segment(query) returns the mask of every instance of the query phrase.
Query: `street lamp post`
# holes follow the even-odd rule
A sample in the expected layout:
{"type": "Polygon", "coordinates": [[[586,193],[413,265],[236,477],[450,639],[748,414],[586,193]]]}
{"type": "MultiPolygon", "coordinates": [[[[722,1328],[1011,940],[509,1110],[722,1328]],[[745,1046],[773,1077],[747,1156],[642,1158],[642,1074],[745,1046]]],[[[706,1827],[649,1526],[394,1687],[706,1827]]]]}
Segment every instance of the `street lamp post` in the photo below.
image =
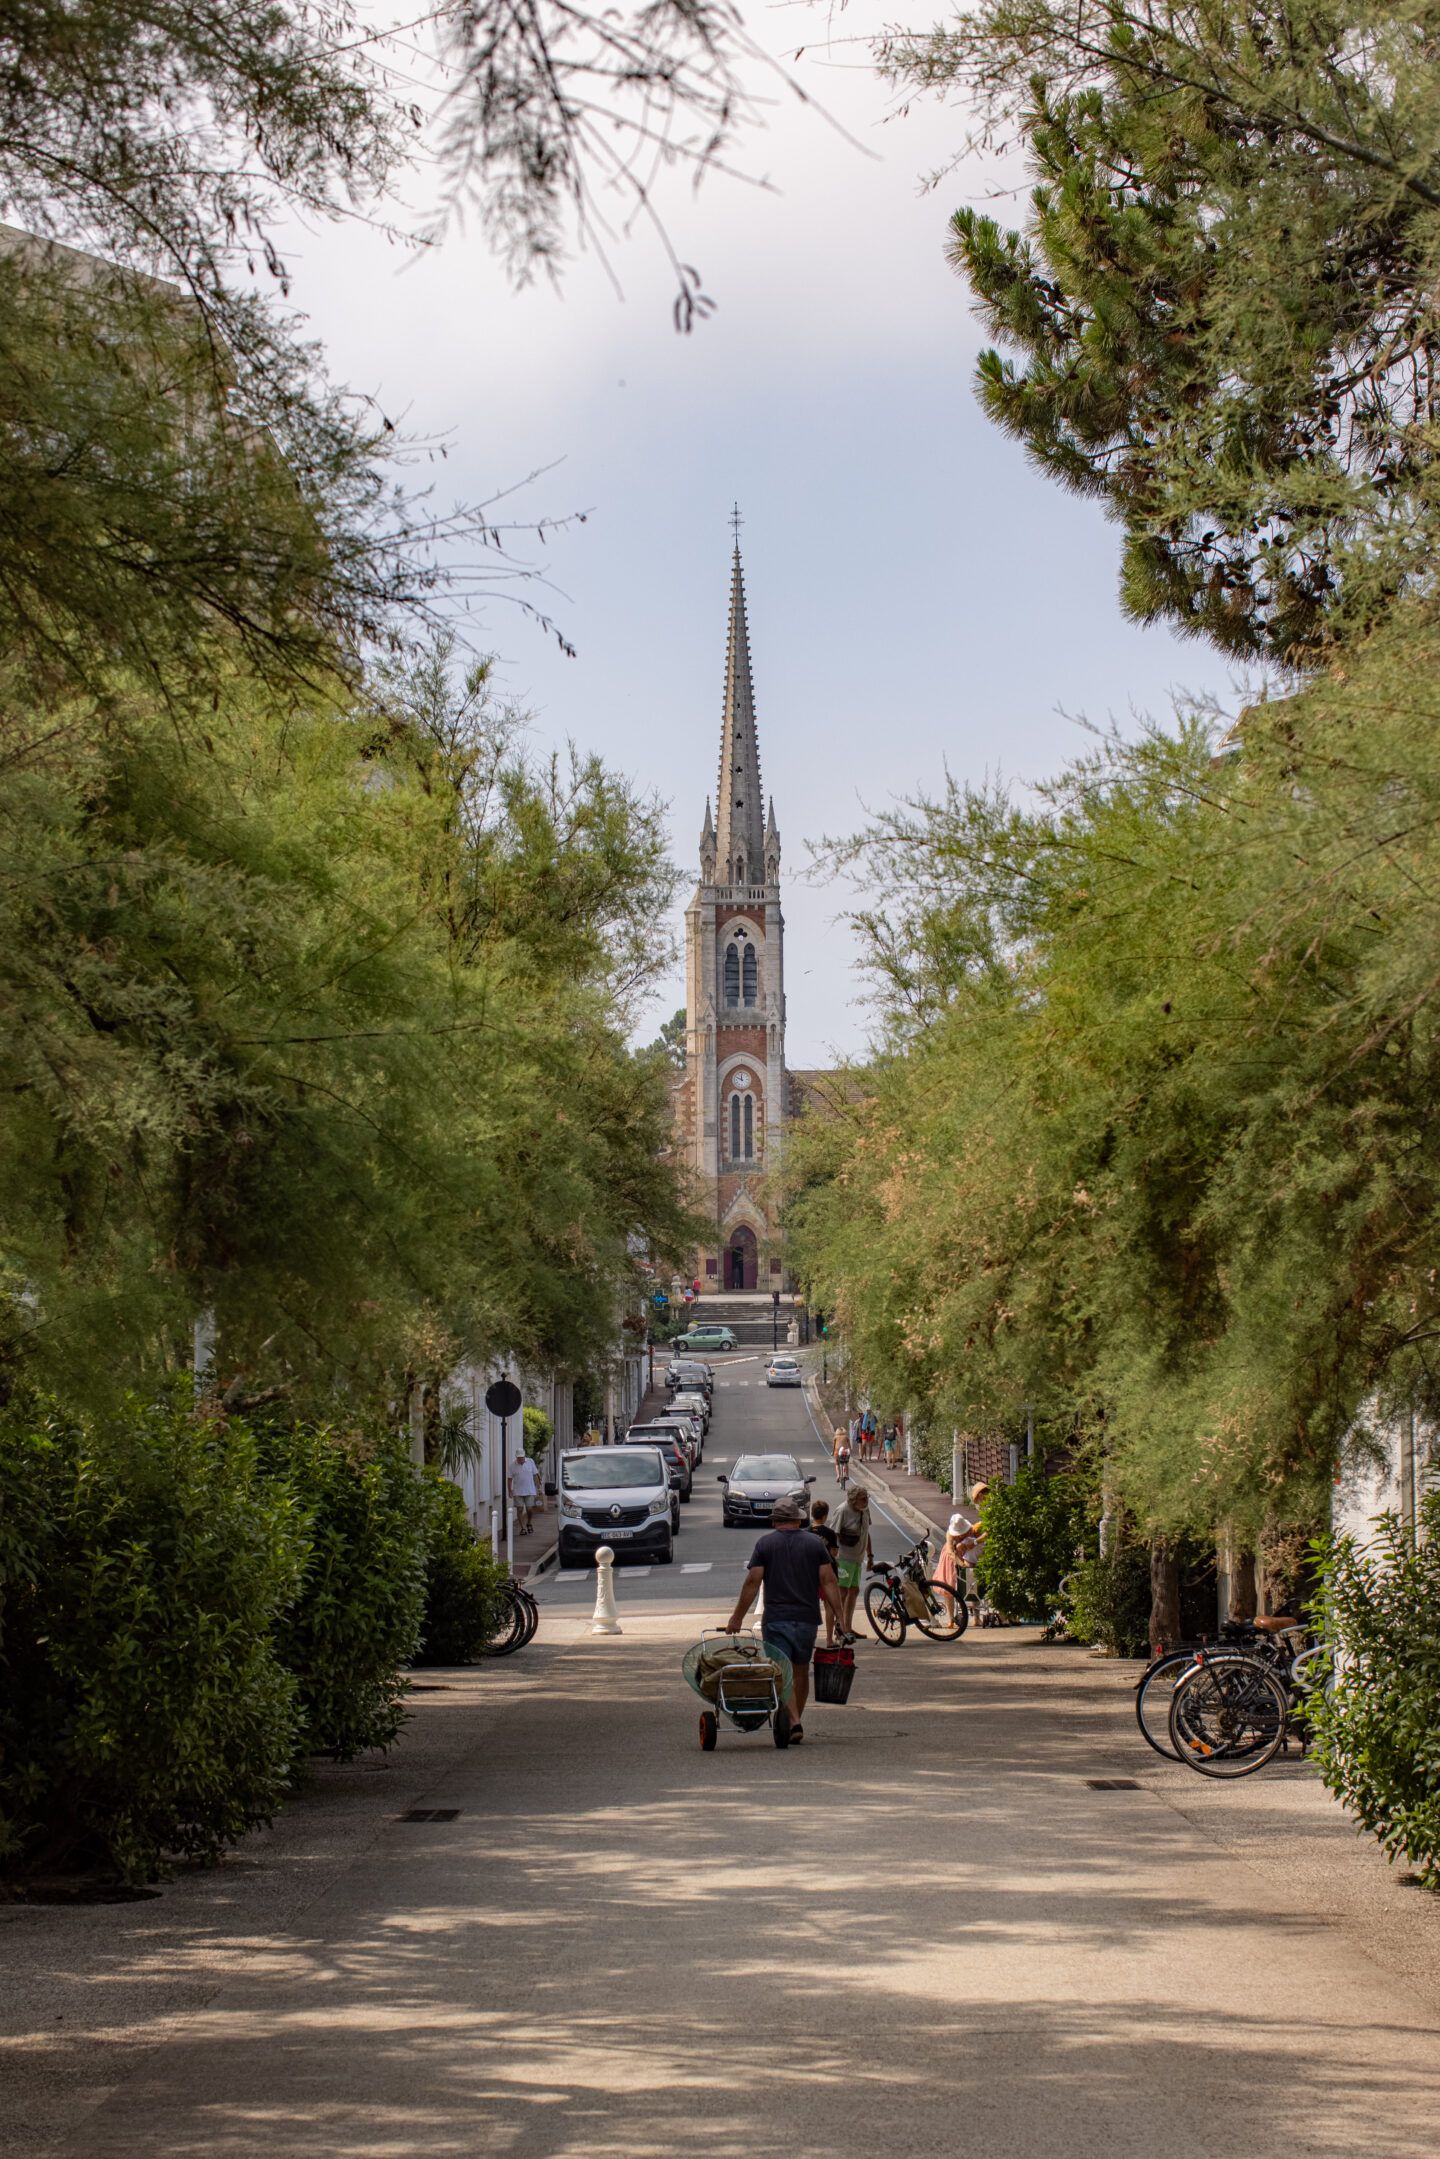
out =
{"type": "Polygon", "coordinates": [[[778,1320],[780,1300],[780,1294],[779,1290],[772,1290],[772,1353],[778,1349],[778,1320]]]}

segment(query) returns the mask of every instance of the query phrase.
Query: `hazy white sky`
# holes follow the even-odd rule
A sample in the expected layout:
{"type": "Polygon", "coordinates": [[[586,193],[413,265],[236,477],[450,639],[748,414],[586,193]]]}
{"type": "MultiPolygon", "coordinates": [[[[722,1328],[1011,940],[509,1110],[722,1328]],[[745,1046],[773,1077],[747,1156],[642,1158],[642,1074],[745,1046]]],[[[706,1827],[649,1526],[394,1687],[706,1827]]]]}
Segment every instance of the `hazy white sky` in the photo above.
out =
{"type": "MultiPolygon", "coordinates": [[[[296,292],[342,381],[377,392],[414,433],[448,438],[436,492],[478,499],[551,467],[515,499],[516,515],[590,513],[545,550],[555,590],[542,596],[579,650],[574,660],[503,602],[470,621],[466,634],[500,656],[505,686],[531,708],[541,741],[572,736],[652,786],[669,802],[675,857],[689,868],[717,765],[732,499],[741,506],[764,781],[774,798],[784,846],[789,1062],[803,1068],[861,1048],[865,1032],[851,938],[837,919],[851,896],[804,881],[807,840],[857,826],[867,806],[954,772],[1038,779],[1081,746],[1073,720],[1166,711],[1180,689],[1232,696],[1230,669],[1204,647],[1125,623],[1115,600],[1117,537],[1101,515],[1032,472],[1020,448],[982,418],[969,382],[982,336],[943,252],[948,214],[988,185],[969,169],[925,194],[918,183],[957,147],[961,116],[932,105],[886,123],[887,97],[854,42],[826,48],[820,9],[755,9],[754,34],[779,53],[813,37],[795,72],[864,145],[856,149],[798,103],[781,97],[748,159],[775,192],[712,179],[696,200],[677,177],[664,203],[682,257],[698,266],[719,311],[687,338],[670,327],[668,269],[643,235],[613,252],[622,298],[592,256],[573,261],[561,288],[513,293],[478,235],[459,233],[418,261],[363,228],[329,229],[295,246],[296,292]]],[[[847,41],[895,11],[861,0],[837,19],[847,41]]],[[[656,1024],[683,998],[679,968],[654,1010],[656,1024]]]]}

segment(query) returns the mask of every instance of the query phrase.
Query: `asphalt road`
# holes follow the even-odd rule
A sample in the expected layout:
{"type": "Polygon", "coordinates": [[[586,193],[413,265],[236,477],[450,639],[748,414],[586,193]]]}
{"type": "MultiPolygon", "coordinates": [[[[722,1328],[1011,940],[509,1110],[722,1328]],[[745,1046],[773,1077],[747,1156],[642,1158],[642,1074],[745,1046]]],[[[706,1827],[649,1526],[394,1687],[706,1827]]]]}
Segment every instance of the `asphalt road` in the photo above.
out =
{"type": "MultiPolygon", "coordinates": [[[[392,1758],[325,1772],[279,1822],[217,1871],[182,1877],[157,1902],[85,1911],[0,1906],[0,2152],[12,2159],[696,2159],[834,2159],[834,2154],[975,2153],[979,2159],[1261,2159],[1433,2159],[1440,2085],[1440,1903],[1398,1881],[1295,1762],[1231,1788],[1145,1754],[1129,1720],[1131,1675],[1018,1630],[862,1649],[852,1704],[811,1710],[800,1749],[726,1731],[715,1754],[701,1753],[679,1658],[701,1624],[724,1614],[749,1551],[745,1534],[720,1529],[713,1482],[691,1509],[675,1567],[621,1576],[622,1637],[588,1634],[589,1584],[548,1584],[540,1638],[518,1657],[471,1672],[426,1673],[411,1726],[392,1758]]],[[[707,1468],[738,1448],[801,1435],[799,1396],[765,1392],[739,1361],[725,1369],[707,1468]]]]}
{"type": "MultiPolygon", "coordinates": [[[[691,1501],[681,1507],[681,1529],[671,1566],[638,1564],[622,1557],[615,1571],[617,1601],[622,1611],[694,1610],[713,1600],[717,1624],[728,1614],[752,1548],[755,1531],[723,1528],[718,1477],[743,1453],[782,1452],[795,1456],[804,1475],[813,1477],[812,1497],[828,1499],[834,1511],[842,1497],[834,1476],[828,1440],[816,1424],[802,1389],[766,1387],[763,1356],[742,1350],[712,1357],[716,1378],[713,1416],[691,1501]]],[[[552,1568],[533,1585],[546,1605],[566,1614],[592,1610],[596,1588],[593,1568],[556,1573],[552,1568]]],[[[914,1540],[877,1507],[872,1541],[877,1555],[894,1558],[914,1540]]]]}

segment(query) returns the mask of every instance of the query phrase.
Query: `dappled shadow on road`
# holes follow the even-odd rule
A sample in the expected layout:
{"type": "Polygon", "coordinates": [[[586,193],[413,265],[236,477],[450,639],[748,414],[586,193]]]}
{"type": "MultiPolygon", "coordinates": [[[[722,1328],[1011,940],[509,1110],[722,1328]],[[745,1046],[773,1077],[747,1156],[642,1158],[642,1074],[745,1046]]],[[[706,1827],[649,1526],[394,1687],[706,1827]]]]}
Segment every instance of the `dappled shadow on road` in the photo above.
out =
{"type": "MultiPolygon", "coordinates": [[[[1433,2036],[1336,1948],[1319,1922],[1279,1903],[1148,1791],[1097,1794],[1084,1778],[1113,1768],[1116,1688],[1069,1679],[1022,1649],[965,1660],[965,1647],[866,1658],[853,1710],[811,1713],[806,1747],[787,1753],[727,1731],[713,1756],[694,1748],[694,1699],[677,1684],[678,1645],[627,1640],[554,1652],[502,1685],[504,1711],[425,1798],[462,1809],[453,1824],[380,1824],[363,1857],[292,1925],[255,1940],[208,2007],[188,2019],[62,2149],[74,2159],[402,2159],[497,2153],[521,2159],[798,2159],[871,2145],[974,2149],[990,2159],[1130,2158],[1176,2141],[1189,2159],[1232,2159],[1273,2148],[1406,2159],[1433,2150],[1433,2036]]],[[[120,1968],[158,1956],[199,1969],[245,1942],[244,1874],[220,1898],[169,1931],[155,1907],[109,1914],[98,1955],[120,1968]]]]}

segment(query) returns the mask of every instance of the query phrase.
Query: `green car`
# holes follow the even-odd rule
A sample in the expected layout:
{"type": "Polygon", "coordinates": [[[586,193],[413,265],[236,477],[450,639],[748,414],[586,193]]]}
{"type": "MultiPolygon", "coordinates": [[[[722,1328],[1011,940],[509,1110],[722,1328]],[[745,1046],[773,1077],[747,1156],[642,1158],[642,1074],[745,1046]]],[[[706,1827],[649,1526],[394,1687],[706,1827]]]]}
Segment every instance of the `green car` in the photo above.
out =
{"type": "Polygon", "coordinates": [[[733,1350],[736,1346],[736,1338],[732,1330],[718,1323],[698,1323],[683,1334],[672,1339],[671,1348],[678,1351],[733,1350]]]}

